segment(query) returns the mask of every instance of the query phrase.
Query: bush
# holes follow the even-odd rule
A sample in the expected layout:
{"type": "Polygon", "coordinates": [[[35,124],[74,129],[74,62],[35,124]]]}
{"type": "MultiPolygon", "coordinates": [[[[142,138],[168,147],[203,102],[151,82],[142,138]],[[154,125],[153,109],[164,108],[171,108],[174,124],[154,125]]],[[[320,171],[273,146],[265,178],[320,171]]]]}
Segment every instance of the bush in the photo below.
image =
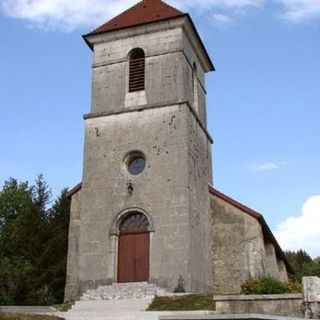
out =
{"type": "Polygon", "coordinates": [[[254,280],[248,280],[244,282],[241,286],[241,293],[249,295],[250,294],[280,294],[293,293],[297,293],[301,292],[301,286],[299,283],[291,281],[283,282],[277,279],[270,277],[267,277],[254,280]]]}
{"type": "Polygon", "coordinates": [[[288,288],[290,291],[290,293],[301,293],[302,291],[302,287],[300,283],[296,281],[290,280],[286,282],[285,283],[285,284],[288,288]]]}

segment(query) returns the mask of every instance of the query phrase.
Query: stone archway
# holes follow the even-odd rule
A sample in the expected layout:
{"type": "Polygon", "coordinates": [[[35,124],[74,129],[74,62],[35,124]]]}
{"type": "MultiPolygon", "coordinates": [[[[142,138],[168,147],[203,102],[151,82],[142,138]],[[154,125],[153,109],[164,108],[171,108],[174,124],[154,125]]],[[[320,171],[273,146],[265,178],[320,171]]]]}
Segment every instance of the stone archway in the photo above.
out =
{"type": "Polygon", "coordinates": [[[149,229],[150,225],[147,217],[142,212],[130,212],[123,217],[120,223],[119,228],[118,251],[118,272],[117,279],[119,283],[132,282],[140,282],[149,280],[149,254],[150,240],[149,229]]]}

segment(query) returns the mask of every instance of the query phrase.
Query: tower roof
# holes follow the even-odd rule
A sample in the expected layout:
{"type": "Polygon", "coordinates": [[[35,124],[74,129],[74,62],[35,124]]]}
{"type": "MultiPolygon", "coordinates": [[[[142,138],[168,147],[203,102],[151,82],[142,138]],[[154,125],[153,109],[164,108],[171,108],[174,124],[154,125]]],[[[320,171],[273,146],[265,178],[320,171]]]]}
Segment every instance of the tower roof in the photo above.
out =
{"type": "Polygon", "coordinates": [[[140,25],[170,19],[188,15],[172,7],[160,0],[142,0],[135,5],[125,11],[104,24],[88,34],[89,35],[94,35],[113,31],[121,29],[140,25]]]}

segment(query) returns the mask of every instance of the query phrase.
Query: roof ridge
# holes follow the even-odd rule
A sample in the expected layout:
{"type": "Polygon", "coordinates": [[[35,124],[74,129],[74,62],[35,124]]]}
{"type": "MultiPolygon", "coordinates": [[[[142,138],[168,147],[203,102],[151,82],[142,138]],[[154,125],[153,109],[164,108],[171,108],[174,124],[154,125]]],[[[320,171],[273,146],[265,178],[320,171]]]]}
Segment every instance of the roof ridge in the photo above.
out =
{"type": "Polygon", "coordinates": [[[171,19],[176,18],[185,14],[179,10],[173,7],[161,0],[141,0],[134,5],[130,7],[124,11],[115,16],[105,23],[99,26],[84,36],[88,36],[108,32],[130,27],[141,25],[148,23],[157,22],[163,20],[171,19]]]}
{"type": "MultiPolygon", "coordinates": [[[[105,26],[106,25],[113,21],[114,20],[122,16],[130,10],[134,9],[136,7],[146,0],[141,0],[135,4],[124,11],[115,16],[108,21],[99,26],[90,32],[90,33],[94,33],[105,26]]],[[[160,1],[162,0],[158,0],[160,1]]]]}
{"type": "MultiPolygon", "coordinates": [[[[161,0],[157,0],[167,7],[171,9],[173,9],[177,11],[181,14],[185,14],[183,12],[178,9],[173,7],[174,6],[171,6],[165,2],[161,0]]],[[[144,1],[153,1],[151,0],[141,0],[144,1]]]]}

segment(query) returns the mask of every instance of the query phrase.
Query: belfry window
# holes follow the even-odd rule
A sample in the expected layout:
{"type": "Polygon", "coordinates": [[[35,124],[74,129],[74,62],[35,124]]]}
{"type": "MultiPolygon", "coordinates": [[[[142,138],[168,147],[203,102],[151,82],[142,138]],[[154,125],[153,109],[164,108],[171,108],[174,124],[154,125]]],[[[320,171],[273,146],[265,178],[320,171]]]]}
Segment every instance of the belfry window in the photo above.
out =
{"type": "Polygon", "coordinates": [[[129,92],[132,92],[145,90],[145,54],[143,50],[139,48],[132,50],[129,56],[129,92]]]}

